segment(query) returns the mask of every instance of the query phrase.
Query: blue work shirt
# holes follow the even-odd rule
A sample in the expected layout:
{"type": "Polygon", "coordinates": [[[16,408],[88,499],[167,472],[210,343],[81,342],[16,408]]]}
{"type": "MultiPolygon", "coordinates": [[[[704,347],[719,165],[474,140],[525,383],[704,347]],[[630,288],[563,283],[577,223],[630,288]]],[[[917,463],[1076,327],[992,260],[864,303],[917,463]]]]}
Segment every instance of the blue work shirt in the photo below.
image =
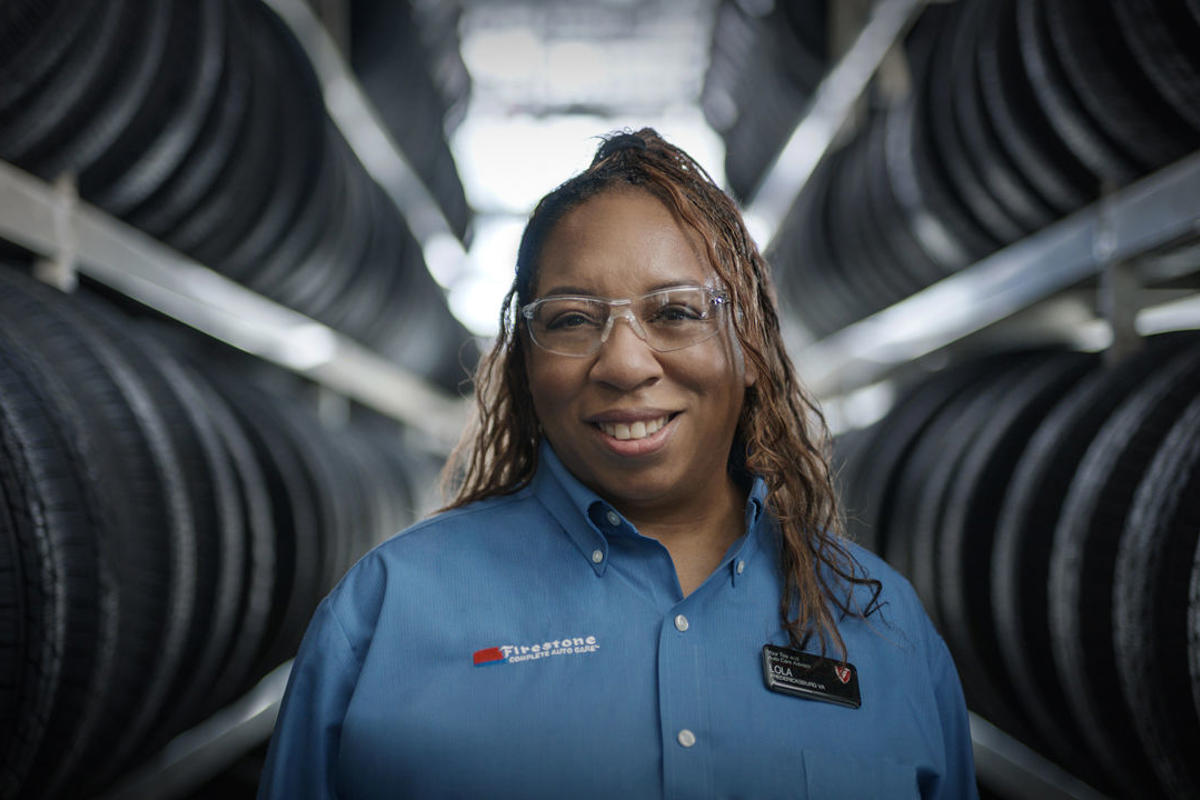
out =
{"type": "Polygon", "coordinates": [[[518,797],[523,798],[960,798],[977,796],[966,710],[952,659],[907,582],[872,554],[852,545],[853,556],[883,585],[882,609],[865,620],[846,617],[839,626],[860,683],[861,707],[856,709],[769,691],[763,681],[762,645],[788,643],[777,613],[781,587],[777,525],[765,508],[766,484],[755,480],[746,509],[746,533],[732,545],[718,570],[685,599],[666,548],[640,533],[607,503],[576,480],[545,444],[534,480],[519,492],[438,515],[377,546],[354,567],[317,609],[295,661],[260,784],[262,798],[518,797]]]}

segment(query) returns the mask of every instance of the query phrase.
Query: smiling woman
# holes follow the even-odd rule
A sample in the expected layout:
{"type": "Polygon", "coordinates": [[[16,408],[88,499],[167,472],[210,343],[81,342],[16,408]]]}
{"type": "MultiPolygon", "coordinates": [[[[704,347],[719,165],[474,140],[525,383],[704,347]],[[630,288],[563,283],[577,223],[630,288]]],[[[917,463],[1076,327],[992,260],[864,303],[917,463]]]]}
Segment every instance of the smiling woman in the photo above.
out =
{"type": "Polygon", "coordinates": [[[820,414],[800,388],[782,342],[768,272],[733,203],[685,153],[646,129],[607,138],[589,168],[544,197],[527,224],[496,345],[477,373],[478,419],[446,467],[454,498],[447,510],[385,543],[362,560],[320,606],[297,658],[261,784],[263,797],[521,796],[643,797],[972,797],[976,791],[965,711],[954,665],[908,584],[881,561],[840,536],[820,414]]]}

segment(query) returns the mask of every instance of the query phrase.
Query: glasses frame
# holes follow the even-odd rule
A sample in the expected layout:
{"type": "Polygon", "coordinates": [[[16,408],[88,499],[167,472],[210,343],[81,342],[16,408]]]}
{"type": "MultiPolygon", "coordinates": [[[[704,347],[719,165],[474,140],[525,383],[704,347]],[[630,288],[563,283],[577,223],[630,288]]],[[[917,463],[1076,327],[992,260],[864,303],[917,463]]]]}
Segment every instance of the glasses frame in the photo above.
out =
{"type": "Polygon", "coordinates": [[[553,295],[532,301],[519,309],[519,313],[526,321],[525,326],[533,343],[548,352],[567,357],[584,358],[594,356],[603,347],[612,332],[616,318],[624,318],[641,341],[656,352],[671,352],[687,348],[712,338],[720,332],[720,324],[714,324],[711,332],[699,339],[676,347],[659,348],[651,343],[645,330],[633,310],[633,304],[654,296],[687,290],[698,290],[705,294],[705,304],[714,308],[714,313],[718,313],[729,302],[728,292],[703,286],[689,286],[685,285],[660,289],[633,297],[613,299],[582,295],[553,295]],[[562,300],[585,301],[607,305],[609,310],[602,330],[593,348],[585,353],[573,353],[556,350],[539,341],[534,333],[532,322],[538,308],[545,303],[562,300]]]}

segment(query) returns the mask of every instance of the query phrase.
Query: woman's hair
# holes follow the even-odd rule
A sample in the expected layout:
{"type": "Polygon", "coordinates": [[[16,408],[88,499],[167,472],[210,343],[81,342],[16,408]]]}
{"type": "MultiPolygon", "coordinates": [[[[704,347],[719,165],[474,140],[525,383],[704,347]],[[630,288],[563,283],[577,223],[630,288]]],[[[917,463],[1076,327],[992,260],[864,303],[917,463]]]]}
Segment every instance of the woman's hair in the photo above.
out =
{"type": "Polygon", "coordinates": [[[701,236],[713,268],[730,298],[732,327],[758,380],[746,390],[732,451],[749,473],[763,477],[769,489],[768,504],[781,529],[781,563],[785,579],[779,614],[794,646],[804,646],[815,632],[824,653],[832,641],[845,659],[845,650],[833,613],[867,616],[876,609],[880,582],[865,577],[844,543],[828,460],[829,434],[822,414],[801,386],[784,347],[768,265],[753,242],[734,203],[687,153],[663,140],[654,129],[645,128],[635,133],[619,133],[604,140],[589,167],[544,196],[533,212],[521,239],[514,280],[501,309],[499,335],[490,353],[480,362],[475,379],[477,414],[447,463],[444,478],[452,509],[484,498],[511,493],[529,483],[536,469],[541,434],[526,381],[525,361],[529,340],[521,335],[518,308],[532,301],[539,255],[549,234],[567,213],[601,192],[635,186],[651,193],[701,236]],[[867,584],[872,594],[864,609],[855,602],[852,588],[867,584]]]}

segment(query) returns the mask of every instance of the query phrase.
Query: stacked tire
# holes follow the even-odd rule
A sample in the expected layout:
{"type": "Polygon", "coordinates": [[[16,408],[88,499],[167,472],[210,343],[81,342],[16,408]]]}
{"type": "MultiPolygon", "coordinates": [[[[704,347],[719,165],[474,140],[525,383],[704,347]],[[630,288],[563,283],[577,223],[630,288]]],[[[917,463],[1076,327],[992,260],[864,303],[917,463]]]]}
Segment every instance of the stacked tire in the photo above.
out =
{"type": "Polygon", "coordinates": [[[389,0],[355,0],[350,15],[350,55],[354,72],[381,115],[382,120],[437,201],[453,231],[461,240],[468,241],[472,216],[448,141],[465,112],[471,86],[470,76],[460,54],[459,22],[462,9],[456,4],[421,4],[399,3],[389,0]],[[413,125],[413,116],[445,121],[443,125],[413,125]]]}
{"type": "Polygon", "coordinates": [[[953,652],[971,708],[1077,775],[1115,796],[1194,797],[1200,795],[1200,772],[1193,757],[1200,745],[1200,466],[1200,333],[1184,332],[1150,338],[1136,355],[1109,367],[1098,356],[1050,350],[998,354],[951,366],[911,388],[884,420],[839,442],[844,502],[851,534],[909,577],[953,652]]]}
{"type": "Polygon", "coordinates": [[[77,797],[95,794],[179,733],[230,701],[293,653],[314,606],[357,556],[413,520],[417,486],[428,467],[401,445],[398,433],[352,426],[333,433],[310,412],[242,380],[228,365],[203,362],[166,348],[164,335],[149,333],[84,292],[63,296],[8,265],[0,265],[0,703],[0,797],[77,797]]]}
{"type": "Polygon", "coordinates": [[[878,101],[862,126],[822,163],[797,200],[772,245],[782,299],[814,334],[826,335],[879,310],[1077,210],[1100,196],[1200,149],[1200,7],[1175,0],[1121,0],[1045,2],[1038,0],[982,0],[926,8],[905,43],[912,89],[904,101],[878,101]]]}
{"type": "Polygon", "coordinates": [[[828,9],[827,0],[793,0],[787,3],[761,4],[724,0],[717,7],[708,67],[701,97],[706,120],[723,138],[726,149],[725,172],[733,195],[743,202],[753,194],[771,163],[785,144],[826,69],[828,58],[826,36],[828,9]]]}
{"type": "MultiPolygon", "coordinates": [[[[264,295],[342,331],[449,389],[463,377],[461,350],[471,337],[451,316],[442,293],[426,270],[421,249],[393,203],[368,175],[325,112],[321,89],[304,51],[283,22],[259,0],[132,0],[84,2],[13,0],[0,18],[0,158],[48,180],[72,176],[82,197],[181,252],[264,295]],[[424,339],[420,358],[413,358],[412,338],[424,339]]],[[[414,128],[441,129],[441,117],[417,118],[414,128]]]]}

